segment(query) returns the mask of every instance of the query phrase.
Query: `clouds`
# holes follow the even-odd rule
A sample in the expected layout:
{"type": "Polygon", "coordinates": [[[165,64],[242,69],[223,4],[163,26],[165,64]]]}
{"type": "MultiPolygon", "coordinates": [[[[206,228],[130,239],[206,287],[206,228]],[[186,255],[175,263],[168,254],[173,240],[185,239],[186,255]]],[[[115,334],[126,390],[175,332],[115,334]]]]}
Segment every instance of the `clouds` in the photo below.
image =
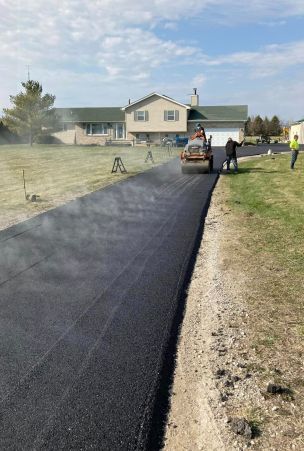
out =
{"type": "Polygon", "coordinates": [[[0,86],[0,103],[8,107],[9,94],[15,94],[27,72],[26,66],[30,64],[31,76],[41,81],[44,87],[57,95],[57,106],[94,105],[120,105],[123,92],[124,99],[140,97],[151,91],[159,90],[182,101],[187,100],[183,97],[193,86],[213,89],[219,95],[224,86],[247,73],[251,79],[269,78],[293,66],[298,65],[299,56],[303,50],[303,41],[287,42],[274,47],[257,45],[253,51],[232,49],[224,53],[212,51],[212,39],[201,32],[201,25],[212,22],[215,33],[218,28],[238,26],[256,23],[268,29],[284,28],[289,17],[304,17],[304,2],[296,0],[278,0],[274,2],[262,0],[253,0],[249,3],[239,0],[175,0],[174,5],[166,0],[94,0],[87,2],[77,0],[49,0],[43,4],[40,0],[0,0],[2,14],[0,32],[0,74],[2,82],[0,86]],[[213,86],[220,72],[228,76],[218,89],[213,86]]]}
{"type": "Polygon", "coordinates": [[[197,88],[201,88],[205,83],[207,79],[205,75],[203,74],[196,74],[192,80],[192,86],[195,86],[197,88]]]}
{"type": "MultiPolygon", "coordinates": [[[[178,0],[173,12],[166,1],[158,0],[151,2],[128,2],[121,0],[110,1],[106,0],[97,0],[86,3],[76,0],[63,1],[51,0],[42,9],[37,0],[30,0],[23,2],[13,0],[6,3],[4,10],[3,25],[0,38],[1,46],[1,57],[23,64],[26,60],[29,64],[55,64],[63,65],[74,64],[75,60],[86,66],[103,63],[106,71],[110,76],[122,74],[124,64],[125,69],[138,71],[139,59],[144,61],[146,71],[160,64],[169,57],[191,55],[195,50],[182,43],[177,44],[157,37],[151,30],[159,22],[174,18],[178,19],[187,4],[184,0],[178,0]]],[[[190,0],[190,6],[194,6],[194,1],[190,0]]]]}
{"type": "Polygon", "coordinates": [[[99,66],[105,68],[108,75],[114,78],[124,78],[130,80],[140,80],[148,78],[152,70],[160,67],[164,65],[170,66],[170,62],[176,58],[185,58],[190,57],[199,50],[190,46],[176,44],[170,40],[161,40],[150,31],[145,31],[139,28],[128,28],[120,32],[119,35],[109,36],[103,40],[100,50],[96,55],[99,66]]]}
{"type": "MultiPolygon", "coordinates": [[[[283,15],[304,14],[304,2],[300,1],[277,0],[276,2],[267,2],[259,0],[253,0],[249,3],[238,0],[204,0],[199,2],[192,0],[176,0],[173,8],[171,2],[164,0],[129,0],[95,0],[85,3],[79,0],[50,0],[42,5],[40,0],[29,0],[21,2],[18,0],[2,1],[2,23],[0,39],[4,46],[1,50],[1,57],[33,63],[43,60],[69,63],[81,55],[81,62],[89,64],[92,57],[106,47],[107,43],[120,41],[120,49],[125,45],[127,51],[130,47],[130,41],[134,35],[132,46],[138,44],[142,47],[146,46],[146,54],[155,52],[155,45],[159,45],[159,56],[166,48],[166,44],[153,31],[157,25],[165,30],[175,30],[179,21],[200,16],[203,21],[207,18],[214,21],[223,19],[232,20],[234,25],[240,21],[255,21],[257,17],[262,18],[272,17],[272,24],[283,15]],[[131,38],[126,39],[126,30],[131,38]]],[[[178,52],[187,55],[191,54],[191,50],[184,42],[172,45],[174,58],[178,52]]],[[[113,72],[113,63],[112,68],[109,74],[113,72]]],[[[122,70],[118,67],[117,72],[122,70]]]]}
{"type": "Polygon", "coordinates": [[[211,58],[207,59],[206,64],[210,66],[219,66],[223,65],[232,67],[235,65],[239,67],[248,67],[251,69],[250,76],[253,78],[264,77],[268,77],[292,67],[293,66],[303,66],[304,44],[304,39],[303,41],[293,42],[286,44],[275,44],[266,46],[258,51],[254,52],[238,52],[225,55],[213,59],[211,58]]]}
{"type": "Polygon", "coordinates": [[[225,2],[224,0],[212,0],[205,3],[211,9],[216,9],[218,20],[222,21],[223,17],[227,21],[232,21],[233,25],[241,23],[255,23],[258,21],[263,21],[265,19],[271,19],[272,22],[281,21],[283,19],[290,17],[304,16],[304,4],[302,0],[277,0],[274,2],[267,0],[252,0],[249,2],[245,2],[242,0],[229,0],[225,2]]]}

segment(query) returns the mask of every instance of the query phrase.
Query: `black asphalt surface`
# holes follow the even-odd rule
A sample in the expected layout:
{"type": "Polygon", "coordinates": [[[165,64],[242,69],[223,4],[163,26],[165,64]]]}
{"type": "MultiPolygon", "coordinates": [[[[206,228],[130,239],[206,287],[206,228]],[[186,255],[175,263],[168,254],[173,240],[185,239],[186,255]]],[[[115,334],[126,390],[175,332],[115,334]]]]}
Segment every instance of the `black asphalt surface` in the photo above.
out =
{"type": "MultiPolygon", "coordinates": [[[[170,365],[168,351],[173,331],[177,329],[183,307],[185,282],[189,274],[201,232],[211,193],[219,174],[182,175],[177,160],[96,192],[8,229],[0,233],[0,350],[1,356],[0,379],[0,450],[132,450],[156,448],[153,428],[156,428],[165,367],[170,365]]],[[[223,149],[215,149],[215,168],[219,169],[224,159],[223,149]]],[[[265,151],[263,147],[245,149],[238,153],[252,154],[265,151]]]]}

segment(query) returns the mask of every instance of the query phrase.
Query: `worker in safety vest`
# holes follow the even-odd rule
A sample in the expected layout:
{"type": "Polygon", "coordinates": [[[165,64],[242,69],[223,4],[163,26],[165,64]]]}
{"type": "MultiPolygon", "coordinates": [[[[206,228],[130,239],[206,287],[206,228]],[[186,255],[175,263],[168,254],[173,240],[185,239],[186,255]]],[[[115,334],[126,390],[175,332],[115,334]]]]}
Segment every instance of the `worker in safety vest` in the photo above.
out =
{"type": "Polygon", "coordinates": [[[291,170],[294,170],[294,166],[296,161],[298,157],[299,150],[298,135],[294,135],[294,139],[290,142],[291,155],[291,159],[290,166],[291,170]]]}

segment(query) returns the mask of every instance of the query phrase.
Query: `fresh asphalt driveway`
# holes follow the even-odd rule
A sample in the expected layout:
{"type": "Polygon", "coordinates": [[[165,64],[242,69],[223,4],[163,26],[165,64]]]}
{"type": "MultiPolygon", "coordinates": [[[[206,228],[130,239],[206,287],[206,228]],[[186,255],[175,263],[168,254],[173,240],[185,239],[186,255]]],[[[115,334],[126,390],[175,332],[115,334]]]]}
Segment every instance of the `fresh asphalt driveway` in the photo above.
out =
{"type": "MultiPolygon", "coordinates": [[[[158,414],[157,409],[161,402],[164,367],[169,365],[169,351],[183,308],[185,282],[190,271],[213,187],[217,179],[217,173],[197,175],[181,175],[178,159],[162,166],[81,198],[8,229],[0,232],[0,350],[1,356],[0,379],[1,412],[0,421],[0,448],[7,450],[124,450],[149,449],[155,441],[158,414]]],[[[215,151],[215,167],[219,169],[225,157],[222,149],[215,151]]],[[[255,153],[266,149],[254,148],[242,152],[255,153]]]]}

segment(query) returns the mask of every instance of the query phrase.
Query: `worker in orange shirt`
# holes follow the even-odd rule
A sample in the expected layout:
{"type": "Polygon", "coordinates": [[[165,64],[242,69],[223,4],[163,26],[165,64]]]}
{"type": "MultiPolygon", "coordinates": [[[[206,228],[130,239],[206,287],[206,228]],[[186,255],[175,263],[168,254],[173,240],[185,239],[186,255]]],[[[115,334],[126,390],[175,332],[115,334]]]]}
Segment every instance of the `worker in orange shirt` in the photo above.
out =
{"type": "Polygon", "coordinates": [[[195,134],[191,136],[191,140],[197,139],[203,139],[206,143],[207,141],[206,135],[204,129],[201,125],[202,124],[197,124],[197,125],[195,129],[195,134]]]}

